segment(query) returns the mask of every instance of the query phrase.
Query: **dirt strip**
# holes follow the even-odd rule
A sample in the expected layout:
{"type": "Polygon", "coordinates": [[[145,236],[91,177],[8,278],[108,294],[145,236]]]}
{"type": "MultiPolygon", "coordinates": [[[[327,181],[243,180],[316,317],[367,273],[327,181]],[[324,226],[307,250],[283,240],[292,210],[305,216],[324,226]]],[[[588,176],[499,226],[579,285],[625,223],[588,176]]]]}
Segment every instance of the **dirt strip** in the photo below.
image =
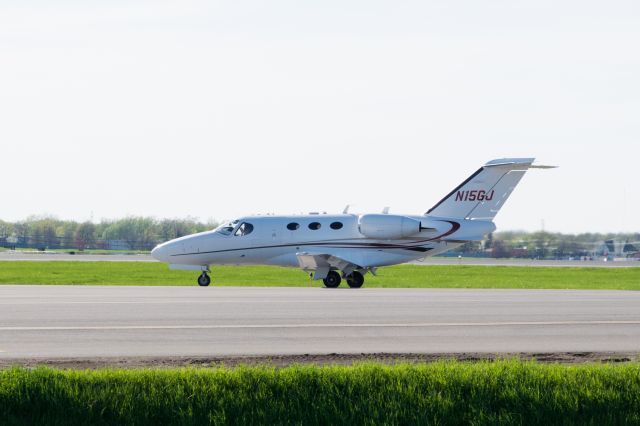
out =
{"type": "Polygon", "coordinates": [[[295,364],[336,365],[349,365],[359,362],[381,362],[386,364],[409,363],[420,363],[447,360],[453,360],[469,362],[478,361],[492,361],[502,359],[534,360],[544,363],[576,364],[581,363],[609,363],[640,362],[640,353],[625,353],[565,352],[561,353],[453,353],[427,354],[409,353],[405,354],[389,353],[359,354],[319,354],[209,357],[198,356],[154,357],[119,357],[97,358],[34,358],[20,359],[0,358],[0,370],[16,366],[29,368],[44,366],[63,369],[136,368],[212,367],[226,366],[233,367],[242,365],[249,366],[264,365],[278,367],[283,367],[295,364]]]}

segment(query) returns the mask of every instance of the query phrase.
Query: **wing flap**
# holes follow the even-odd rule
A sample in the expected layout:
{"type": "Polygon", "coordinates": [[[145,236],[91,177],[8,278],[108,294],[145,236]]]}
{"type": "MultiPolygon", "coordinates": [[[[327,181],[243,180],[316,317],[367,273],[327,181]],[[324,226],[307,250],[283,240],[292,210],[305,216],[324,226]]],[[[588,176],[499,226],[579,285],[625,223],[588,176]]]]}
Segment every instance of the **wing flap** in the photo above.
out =
{"type": "Polygon", "coordinates": [[[334,269],[341,270],[343,273],[348,274],[357,269],[361,269],[358,265],[345,259],[326,253],[316,253],[302,252],[296,254],[300,267],[303,271],[313,272],[313,279],[317,280],[325,278],[330,270],[334,269]]]}

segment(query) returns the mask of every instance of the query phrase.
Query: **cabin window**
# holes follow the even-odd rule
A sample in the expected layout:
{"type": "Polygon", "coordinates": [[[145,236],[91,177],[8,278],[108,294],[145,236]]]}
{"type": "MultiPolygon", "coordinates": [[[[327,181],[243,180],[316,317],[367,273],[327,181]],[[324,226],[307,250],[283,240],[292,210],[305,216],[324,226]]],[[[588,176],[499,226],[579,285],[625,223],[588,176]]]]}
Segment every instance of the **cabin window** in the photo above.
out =
{"type": "Polygon", "coordinates": [[[344,225],[340,222],[334,222],[330,224],[330,228],[336,230],[338,230],[342,228],[343,226],[344,225]]]}
{"type": "Polygon", "coordinates": [[[321,224],[318,222],[313,222],[308,225],[309,229],[313,230],[317,230],[321,228],[321,224]]]}
{"type": "Polygon", "coordinates": [[[298,223],[292,222],[287,225],[287,229],[291,230],[292,231],[299,229],[300,225],[298,223]]]}
{"type": "Polygon", "coordinates": [[[244,236],[250,234],[253,230],[253,225],[247,222],[243,222],[237,229],[234,235],[237,236],[244,236]]]}

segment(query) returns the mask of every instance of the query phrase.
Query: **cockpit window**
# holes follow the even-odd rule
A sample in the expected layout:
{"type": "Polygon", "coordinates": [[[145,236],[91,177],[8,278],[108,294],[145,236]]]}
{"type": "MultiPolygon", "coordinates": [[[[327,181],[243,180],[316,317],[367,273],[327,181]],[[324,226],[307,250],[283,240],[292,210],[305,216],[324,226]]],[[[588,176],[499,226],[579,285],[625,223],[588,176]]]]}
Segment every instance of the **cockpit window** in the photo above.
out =
{"type": "Polygon", "coordinates": [[[231,235],[236,226],[239,222],[239,220],[235,220],[221,225],[217,227],[214,231],[223,235],[231,235]]]}
{"type": "Polygon", "coordinates": [[[243,222],[237,229],[235,233],[233,234],[236,236],[244,236],[250,234],[253,230],[253,225],[247,222],[243,222]]]}

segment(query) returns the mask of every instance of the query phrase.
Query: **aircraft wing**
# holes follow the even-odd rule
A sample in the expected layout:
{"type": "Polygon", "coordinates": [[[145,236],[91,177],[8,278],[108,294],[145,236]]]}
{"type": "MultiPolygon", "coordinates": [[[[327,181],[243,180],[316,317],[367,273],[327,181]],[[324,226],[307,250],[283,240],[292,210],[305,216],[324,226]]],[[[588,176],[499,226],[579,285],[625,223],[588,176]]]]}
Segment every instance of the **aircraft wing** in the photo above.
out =
{"type": "Polygon", "coordinates": [[[328,273],[332,268],[340,270],[344,273],[347,274],[357,269],[361,269],[359,265],[349,260],[331,254],[323,253],[318,253],[302,252],[296,254],[300,267],[305,271],[313,271],[313,280],[325,279],[328,273]]]}

